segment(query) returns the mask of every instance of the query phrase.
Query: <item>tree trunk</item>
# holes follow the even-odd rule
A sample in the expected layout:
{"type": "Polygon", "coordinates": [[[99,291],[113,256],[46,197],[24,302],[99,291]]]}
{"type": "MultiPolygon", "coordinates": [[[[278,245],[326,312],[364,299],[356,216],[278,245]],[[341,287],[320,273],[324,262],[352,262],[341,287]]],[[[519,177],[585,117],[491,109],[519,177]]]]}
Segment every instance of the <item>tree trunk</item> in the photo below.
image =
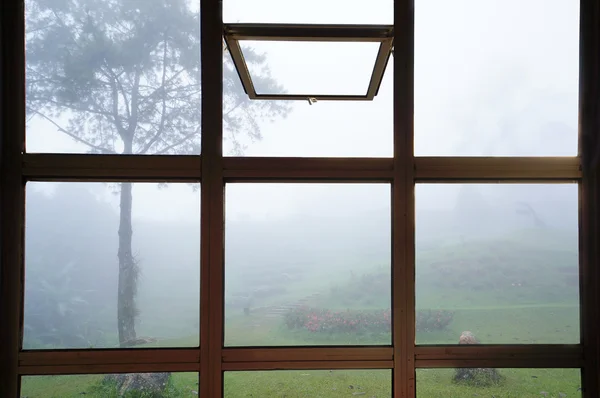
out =
{"type": "MultiPolygon", "coordinates": [[[[121,183],[120,200],[120,218],[118,234],[119,238],[118,256],[119,262],[118,297],[118,324],[119,344],[121,348],[130,347],[139,343],[135,329],[135,322],[138,311],[136,307],[135,298],[137,290],[138,275],[139,271],[137,262],[133,255],[132,244],[133,231],[132,226],[132,183],[121,183]]],[[[119,391],[119,396],[125,396],[131,390],[150,392],[154,396],[161,396],[167,385],[171,373],[130,373],[117,375],[107,375],[106,379],[110,381],[116,381],[119,391]]],[[[125,140],[124,154],[132,154],[132,141],[125,140]]]]}
{"type": "MultiPolygon", "coordinates": [[[[132,244],[132,237],[133,233],[132,224],[132,183],[121,183],[120,198],[120,217],[118,234],[119,238],[118,254],[119,266],[118,293],[118,325],[119,343],[122,348],[129,346],[136,339],[135,324],[135,319],[137,314],[137,310],[135,302],[135,296],[137,289],[137,282],[138,270],[136,261],[133,255],[132,244]]],[[[133,150],[133,141],[128,137],[123,137],[124,145],[124,154],[131,154],[133,150]]]]}
{"type": "Polygon", "coordinates": [[[136,311],[135,300],[135,296],[137,285],[137,277],[138,271],[136,262],[133,256],[132,245],[132,183],[122,183],[120,195],[120,219],[118,235],[119,239],[118,257],[119,261],[118,302],[118,326],[119,342],[121,347],[128,346],[128,343],[136,339],[135,324],[136,311]]]}

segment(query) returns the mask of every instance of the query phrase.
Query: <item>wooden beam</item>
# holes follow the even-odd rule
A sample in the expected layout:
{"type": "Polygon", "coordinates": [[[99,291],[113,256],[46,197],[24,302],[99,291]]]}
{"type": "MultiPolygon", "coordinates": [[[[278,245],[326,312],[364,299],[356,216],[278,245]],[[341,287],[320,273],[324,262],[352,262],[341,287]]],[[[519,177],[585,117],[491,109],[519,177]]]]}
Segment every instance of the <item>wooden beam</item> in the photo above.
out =
{"type": "Polygon", "coordinates": [[[201,295],[200,332],[201,348],[199,395],[203,397],[221,397],[223,393],[223,377],[221,357],[221,350],[223,346],[224,294],[223,246],[224,242],[224,204],[222,106],[223,77],[222,20],[222,0],[201,0],[201,49],[202,65],[201,72],[202,94],[202,165],[203,175],[201,191],[201,295]]]}
{"type": "Polygon", "coordinates": [[[163,372],[199,372],[199,363],[186,363],[177,362],[173,363],[155,363],[123,364],[98,364],[76,365],[59,365],[43,366],[39,365],[27,366],[18,367],[19,374],[23,376],[30,375],[64,375],[87,374],[124,373],[140,373],[163,372]]]}
{"type": "Polygon", "coordinates": [[[317,361],[292,361],[274,362],[270,361],[266,362],[227,362],[222,365],[223,371],[246,371],[269,370],[314,370],[325,369],[329,370],[340,369],[391,369],[395,363],[391,360],[385,361],[329,361],[319,360],[317,361]]]}
{"type": "Polygon", "coordinates": [[[583,171],[583,179],[580,190],[580,216],[579,220],[580,236],[580,281],[581,303],[581,338],[585,352],[585,360],[582,376],[583,397],[590,398],[600,396],[600,310],[600,236],[600,3],[596,0],[580,0],[580,44],[579,151],[582,157],[583,171]]]}
{"type": "Polygon", "coordinates": [[[415,340],[415,291],[414,216],[414,125],[413,120],[414,98],[414,2],[410,0],[395,0],[394,4],[395,44],[394,77],[394,102],[393,106],[394,134],[394,175],[392,191],[392,332],[394,349],[393,396],[397,398],[414,398],[416,393],[415,388],[414,348],[415,340]]]}
{"type": "Polygon", "coordinates": [[[418,181],[439,182],[449,182],[453,180],[478,180],[482,181],[489,180],[520,180],[524,181],[533,180],[576,180],[582,177],[580,158],[576,157],[451,157],[416,157],[415,162],[415,177],[418,181]]]}
{"type": "MultiPolygon", "coordinates": [[[[27,180],[81,180],[114,181],[126,179],[142,181],[147,180],[168,180],[180,181],[199,180],[201,176],[201,156],[189,155],[97,155],[75,154],[24,154],[23,159],[23,174],[27,180]]],[[[413,175],[419,181],[433,182],[470,181],[476,180],[487,181],[578,180],[582,178],[580,157],[537,158],[485,157],[416,157],[413,175]]],[[[393,158],[329,158],[225,157],[224,161],[224,177],[232,181],[247,181],[297,179],[323,179],[392,181],[393,175],[393,158]]]]}
{"type": "Polygon", "coordinates": [[[224,177],[230,182],[282,181],[293,179],[328,180],[338,179],[346,181],[350,180],[361,181],[367,180],[372,181],[382,181],[389,182],[393,177],[393,160],[389,158],[287,158],[261,157],[225,157],[224,162],[224,177]]]}
{"type": "Polygon", "coordinates": [[[223,31],[226,38],[232,38],[236,40],[257,40],[280,41],[332,41],[355,42],[380,42],[386,39],[393,37],[394,27],[391,25],[376,25],[322,24],[276,24],[254,23],[240,23],[238,24],[226,24],[223,31]]]}
{"type": "Polygon", "coordinates": [[[486,368],[581,368],[584,363],[583,359],[576,359],[570,358],[566,359],[538,359],[532,358],[528,359],[518,358],[511,359],[507,358],[501,359],[494,359],[430,359],[416,360],[415,364],[417,368],[454,368],[458,367],[471,368],[485,367],[486,368]]]}
{"type": "Polygon", "coordinates": [[[457,360],[481,360],[479,359],[492,360],[560,360],[581,361],[584,357],[584,353],[583,346],[579,345],[468,345],[456,345],[452,346],[415,346],[415,360],[438,360],[442,361],[457,360]]]}
{"type": "Polygon", "coordinates": [[[93,350],[60,350],[52,351],[48,350],[30,351],[26,351],[19,353],[19,367],[44,366],[67,366],[74,365],[78,366],[91,365],[108,365],[112,364],[129,365],[145,364],[184,363],[192,363],[199,364],[200,352],[199,348],[163,349],[149,349],[139,348],[137,349],[93,350]]]}
{"type": "Polygon", "coordinates": [[[276,362],[323,361],[327,362],[342,361],[348,362],[361,361],[391,361],[393,358],[393,351],[392,347],[292,347],[288,348],[225,348],[223,351],[223,363],[235,362],[239,363],[244,362],[276,362]]]}
{"type": "Polygon", "coordinates": [[[21,154],[24,150],[25,114],[25,65],[24,52],[25,42],[24,5],[22,0],[4,0],[0,14],[0,84],[1,88],[0,103],[0,211],[1,219],[0,238],[0,397],[18,397],[20,380],[18,376],[18,354],[21,343],[22,329],[23,255],[24,189],[21,174],[21,154]]]}
{"type": "Polygon", "coordinates": [[[135,181],[153,180],[186,181],[199,181],[201,177],[201,156],[197,155],[103,155],[77,154],[28,154],[23,154],[23,176],[28,180],[50,180],[67,181],[71,180],[100,181],[121,181],[125,179],[135,181]]]}

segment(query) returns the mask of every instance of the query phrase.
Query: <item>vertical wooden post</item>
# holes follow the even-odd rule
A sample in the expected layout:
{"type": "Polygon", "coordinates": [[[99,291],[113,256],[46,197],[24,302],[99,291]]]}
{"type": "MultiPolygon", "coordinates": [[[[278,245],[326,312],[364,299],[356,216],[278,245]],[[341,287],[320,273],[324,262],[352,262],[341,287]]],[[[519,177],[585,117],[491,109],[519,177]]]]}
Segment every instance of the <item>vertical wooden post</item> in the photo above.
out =
{"type": "Polygon", "coordinates": [[[414,356],[415,333],[414,328],[414,178],[413,96],[414,64],[414,0],[395,0],[394,5],[394,54],[394,174],[392,194],[392,236],[393,332],[394,354],[393,391],[396,398],[415,398],[415,379],[414,356]]]}
{"type": "Polygon", "coordinates": [[[222,397],[221,351],[223,344],[223,300],[224,288],[223,284],[224,208],[222,129],[222,70],[223,60],[222,37],[222,2],[218,0],[201,0],[202,114],[202,144],[201,241],[201,356],[200,395],[204,397],[222,397]]]}
{"type": "Polygon", "coordinates": [[[22,238],[24,201],[23,196],[24,188],[21,177],[21,158],[24,147],[25,114],[24,109],[24,81],[25,77],[24,54],[24,11],[23,2],[18,0],[4,0],[0,14],[1,65],[0,80],[2,86],[1,103],[1,122],[0,139],[1,143],[0,166],[0,214],[2,214],[0,232],[0,318],[2,322],[0,328],[0,397],[18,397],[19,386],[18,367],[18,354],[21,342],[21,318],[23,285],[22,238]]]}
{"type": "Polygon", "coordinates": [[[580,249],[581,333],[581,340],[584,346],[584,368],[582,374],[583,397],[590,398],[600,396],[600,311],[598,307],[600,303],[600,3],[596,0],[580,0],[580,67],[579,132],[579,152],[582,162],[583,179],[580,189],[580,249]]]}

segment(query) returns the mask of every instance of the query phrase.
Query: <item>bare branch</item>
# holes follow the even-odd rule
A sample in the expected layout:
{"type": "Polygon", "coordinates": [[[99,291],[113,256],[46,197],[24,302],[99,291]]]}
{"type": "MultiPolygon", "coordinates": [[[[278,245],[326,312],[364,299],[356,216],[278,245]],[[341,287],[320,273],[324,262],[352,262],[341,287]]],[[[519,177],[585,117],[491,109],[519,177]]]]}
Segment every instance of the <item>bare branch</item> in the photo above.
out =
{"type": "Polygon", "coordinates": [[[182,137],[181,139],[174,143],[166,147],[161,150],[156,152],[156,154],[165,154],[172,149],[173,149],[189,140],[191,138],[198,134],[200,130],[200,126],[198,126],[198,128],[194,131],[182,137]]]}
{"type": "Polygon", "coordinates": [[[153,97],[158,93],[159,93],[161,89],[165,89],[163,88],[164,87],[169,84],[183,72],[185,71],[185,67],[177,72],[166,81],[165,85],[163,85],[163,87],[160,87],[156,88],[153,92],[146,96],[144,96],[140,102],[140,105],[151,99],[153,97]]]}
{"type": "Polygon", "coordinates": [[[162,110],[161,114],[160,123],[155,134],[142,149],[139,153],[146,153],[162,134],[164,130],[165,123],[166,117],[166,100],[167,94],[165,88],[167,61],[168,44],[166,30],[164,36],[165,38],[164,43],[163,54],[163,58],[162,62],[163,64],[161,82],[162,94],[162,110]]]}
{"type": "Polygon", "coordinates": [[[106,148],[95,145],[84,139],[68,131],[59,125],[53,120],[47,116],[40,112],[31,108],[27,108],[32,112],[40,116],[55,126],[59,132],[61,132],[65,134],[79,142],[93,149],[95,149],[103,153],[114,154],[117,153],[106,148]]]}

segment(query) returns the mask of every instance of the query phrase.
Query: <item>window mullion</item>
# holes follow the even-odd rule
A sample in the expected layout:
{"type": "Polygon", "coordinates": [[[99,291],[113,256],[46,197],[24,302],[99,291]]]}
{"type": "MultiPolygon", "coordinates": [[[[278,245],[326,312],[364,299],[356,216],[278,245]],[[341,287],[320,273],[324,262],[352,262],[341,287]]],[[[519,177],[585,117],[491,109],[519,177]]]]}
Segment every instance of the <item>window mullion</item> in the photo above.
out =
{"type": "Polygon", "coordinates": [[[203,171],[201,201],[201,293],[200,336],[201,346],[199,395],[209,397],[222,397],[222,369],[221,356],[223,333],[223,312],[224,290],[223,280],[224,202],[222,152],[222,79],[223,59],[222,36],[222,2],[217,0],[201,0],[201,54],[202,108],[202,167],[203,171]]]}
{"type": "Polygon", "coordinates": [[[392,332],[394,349],[393,396],[410,398],[415,396],[414,347],[415,340],[414,319],[414,210],[414,134],[413,130],[414,84],[414,5],[412,0],[394,2],[394,22],[395,26],[394,51],[399,61],[394,63],[394,131],[394,174],[392,196],[392,289],[393,327],[392,332]]]}
{"type": "Polygon", "coordinates": [[[18,365],[18,354],[20,346],[23,281],[23,268],[22,255],[23,243],[22,234],[24,206],[24,186],[22,181],[21,154],[24,150],[25,111],[24,106],[25,69],[24,50],[24,10],[22,0],[8,0],[3,3],[0,19],[0,38],[1,42],[0,65],[0,84],[2,92],[1,97],[0,124],[0,209],[1,219],[0,234],[1,238],[0,247],[0,325],[0,388],[0,397],[17,397],[19,388],[18,365]]]}

